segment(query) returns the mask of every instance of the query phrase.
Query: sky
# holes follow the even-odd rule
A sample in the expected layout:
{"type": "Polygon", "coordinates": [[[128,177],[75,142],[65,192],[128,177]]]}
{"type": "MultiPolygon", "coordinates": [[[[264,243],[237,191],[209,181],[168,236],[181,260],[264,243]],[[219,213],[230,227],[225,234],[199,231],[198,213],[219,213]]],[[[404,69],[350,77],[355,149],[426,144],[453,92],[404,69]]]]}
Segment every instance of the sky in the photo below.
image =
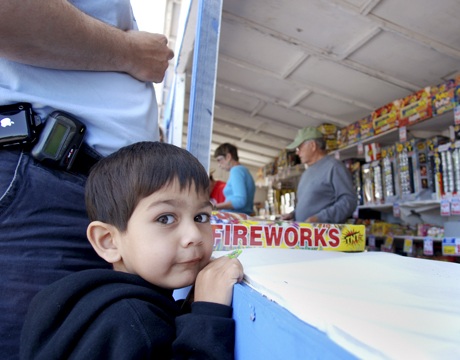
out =
{"type": "Polygon", "coordinates": [[[163,33],[164,29],[164,24],[165,10],[166,0],[131,0],[132,7],[140,30],[157,33],[163,33]]]}

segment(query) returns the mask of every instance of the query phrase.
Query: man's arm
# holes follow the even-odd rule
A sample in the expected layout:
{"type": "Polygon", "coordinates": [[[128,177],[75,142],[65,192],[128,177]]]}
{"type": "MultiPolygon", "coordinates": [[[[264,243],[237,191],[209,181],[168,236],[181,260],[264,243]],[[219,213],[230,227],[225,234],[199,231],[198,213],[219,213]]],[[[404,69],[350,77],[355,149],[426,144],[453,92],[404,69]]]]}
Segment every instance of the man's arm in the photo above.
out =
{"type": "Polygon", "coordinates": [[[162,82],[169,61],[175,55],[167,46],[167,39],[164,35],[135,31],[123,31],[106,24],[87,15],[75,7],[66,0],[48,0],[44,1],[26,0],[1,0],[0,5],[0,56],[16,62],[54,69],[100,71],[113,71],[124,72],[142,81],[162,82]]]}

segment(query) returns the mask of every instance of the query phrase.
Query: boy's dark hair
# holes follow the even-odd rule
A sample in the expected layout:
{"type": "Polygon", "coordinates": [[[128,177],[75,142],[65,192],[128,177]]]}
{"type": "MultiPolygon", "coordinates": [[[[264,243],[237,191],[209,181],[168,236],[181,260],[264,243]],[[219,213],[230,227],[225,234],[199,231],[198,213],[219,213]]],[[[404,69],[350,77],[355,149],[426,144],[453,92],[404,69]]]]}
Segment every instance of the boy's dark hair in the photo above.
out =
{"type": "Polygon", "coordinates": [[[227,154],[231,154],[233,160],[238,161],[239,161],[238,153],[237,148],[233,145],[229,143],[223,143],[215,150],[214,157],[216,158],[219,156],[226,156],[227,154]]]}
{"type": "Polygon", "coordinates": [[[163,188],[178,179],[181,190],[194,186],[197,192],[209,195],[209,177],[204,167],[191,153],[186,150],[170,144],[158,142],[140,142],[122,148],[100,161],[92,168],[86,184],[85,193],[86,207],[90,221],[98,220],[115,226],[121,231],[125,231],[129,220],[140,200],[163,188]]]}

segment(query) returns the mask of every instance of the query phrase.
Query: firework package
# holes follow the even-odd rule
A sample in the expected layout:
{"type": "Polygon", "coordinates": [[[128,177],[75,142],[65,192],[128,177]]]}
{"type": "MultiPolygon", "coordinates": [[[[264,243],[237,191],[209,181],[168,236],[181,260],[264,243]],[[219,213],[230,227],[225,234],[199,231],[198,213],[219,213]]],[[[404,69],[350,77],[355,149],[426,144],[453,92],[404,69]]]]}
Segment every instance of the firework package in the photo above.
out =
{"type": "Polygon", "coordinates": [[[214,250],[221,251],[248,248],[272,248],[329,251],[354,252],[365,251],[365,226],[349,224],[314,224],[283,221],[259,221],[234,213],[214,212],[211,219],[214,239],[214,250]]]}

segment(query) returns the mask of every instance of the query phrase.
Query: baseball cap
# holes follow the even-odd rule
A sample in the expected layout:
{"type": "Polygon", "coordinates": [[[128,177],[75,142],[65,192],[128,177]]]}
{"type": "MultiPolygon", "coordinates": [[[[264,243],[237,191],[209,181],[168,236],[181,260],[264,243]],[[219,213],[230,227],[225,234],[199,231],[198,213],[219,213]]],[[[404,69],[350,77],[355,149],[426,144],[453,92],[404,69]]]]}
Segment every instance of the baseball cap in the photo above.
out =
{"type": "Polygon", "coordinates": [[[299,130],[298,131],[296,136],[293,142],[287,146],[285,147],[290,150],[297,148],[300,145],[305,141],[310,140],[323,138],[323,134],[315,127],[306,127],[299,130]]]}

